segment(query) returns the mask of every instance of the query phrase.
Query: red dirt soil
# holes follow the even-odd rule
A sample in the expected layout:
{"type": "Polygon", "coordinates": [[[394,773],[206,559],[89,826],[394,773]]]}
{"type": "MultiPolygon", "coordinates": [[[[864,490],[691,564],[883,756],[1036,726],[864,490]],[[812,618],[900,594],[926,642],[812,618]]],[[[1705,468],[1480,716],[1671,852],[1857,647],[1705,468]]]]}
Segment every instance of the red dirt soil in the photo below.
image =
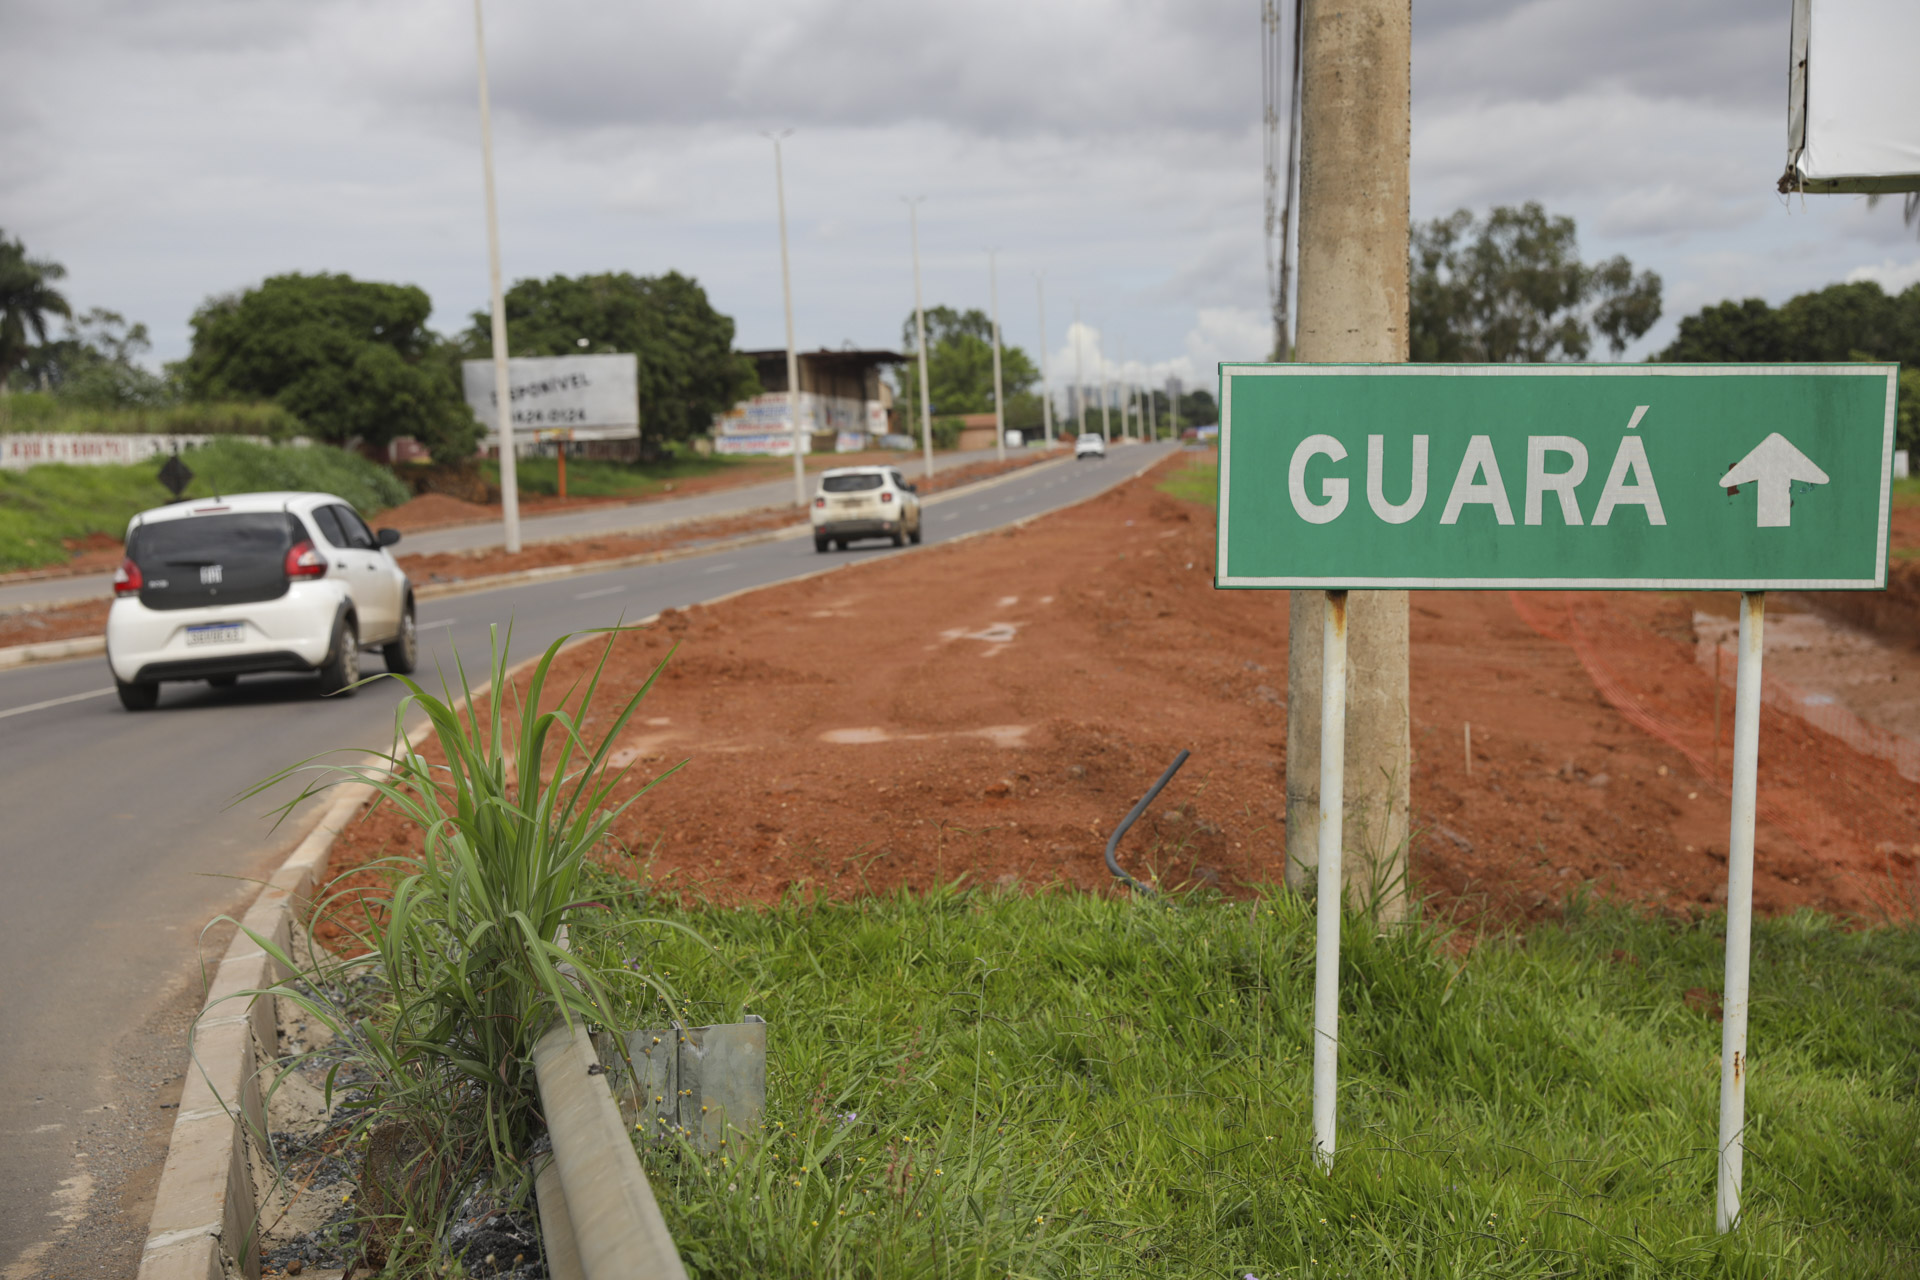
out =
{"type": "MultiPolygon", "coordinates": [[[[639,780],[686,761],[620,821],[617,864],[648,869],[662,887],[723,901],[768,900],[795,889],[845,895],[968,878],[988,885],[1112,890],[1100,856],[1108,832],[1181,747],[1194,757],[1122,847],[1122,861],[1138,875],[1238,892],[1282,877],[1286,595],[1212,590],[1213,511],[1157,493],[1149,477],[1018,529],[896,556],[677,614],[616,641],[601,715],[679,646],[618,747],[639,780]]],[[[1678,598],[1457,592],[1413,597],[1415,880],[1434,912],[1491,922],[1553,915],[1576,889],[1680,913],[1705,911],[1724,896],[1727,801],[1682,745],[1711,763],[1712,681],[1693,664],[1689,605],[1678,598]],[[1600,693],[1584,656],[1621,703],[1681,744],[1651,734],[1600,693]],[[1463,763],[1462,722],[1475,723],[1472,776],[1463,763]]],[[[1863,918],[1911,912],[1920,813],[1911,784],[1805,725],[1766,714],[1756,908],[1770,914],[1810,906],[1863,918]]],[[[410,846],[412,837],[384,812],[347,830],[334,853],[339,872],[410,846]]],[[[553,687],[564,687],[600,655],[596,644],[564,654],[553,687]]]]}

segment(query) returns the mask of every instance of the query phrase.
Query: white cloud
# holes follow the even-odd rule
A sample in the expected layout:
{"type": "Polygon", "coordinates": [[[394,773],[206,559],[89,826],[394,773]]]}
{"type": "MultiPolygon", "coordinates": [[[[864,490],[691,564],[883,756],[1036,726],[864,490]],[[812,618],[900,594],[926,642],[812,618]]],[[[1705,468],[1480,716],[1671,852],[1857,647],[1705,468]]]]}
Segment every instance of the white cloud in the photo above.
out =
{"type": "Polygon", "coordinates": [[[1847,273],[1846,282],[1872,281],[1878,283],[1888,293],[1899,293],[1912,286],[1920,283],[1920,257],[1904,262],[1899,262],[1889,259],[1875,265],[1857,267],[1847,273]]]}

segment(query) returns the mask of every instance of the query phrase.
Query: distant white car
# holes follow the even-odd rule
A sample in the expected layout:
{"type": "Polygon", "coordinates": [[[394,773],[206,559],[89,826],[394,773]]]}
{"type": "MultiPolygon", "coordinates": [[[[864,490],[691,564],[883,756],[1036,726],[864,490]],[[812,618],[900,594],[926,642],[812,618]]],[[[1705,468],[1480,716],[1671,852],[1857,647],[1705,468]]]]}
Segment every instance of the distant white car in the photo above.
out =
{"type": "Polygon", "coordinates": [[[322,693],[344,692],[360,679],[360,651],[379,646],[389,672],[410,673],[417,663],[418,645],[412,586],[387,549],[400,540],[398,530],[371,531],[347,502],[328,493],[250,493],[175,503],[136,515],[127,530],[125,558],[115,575],[105,643],[119,698],[128,711],[154,708],[162,682],[204,680],[217,687],[231,685],[242,674],[279,671],[317,672],[322,693]]]}
{"type": "Polygon", "coordinates": [[[895,468],[882,466],[837,468],[822,473],[810,514],[816,552],[825,553],[830,544],[842,549],[856,539],[889,537],[895,546],[921,542],[921,510],[916,488],[895,468]]]}
{"type": "Polygon", "coordinates": [[[1106,455],[1106,441],[1100,436],[1093,433],[1084,433],[1078,437],[1075,446],[1075,460],[1090,457],[1103,460],[1106,455]]]}

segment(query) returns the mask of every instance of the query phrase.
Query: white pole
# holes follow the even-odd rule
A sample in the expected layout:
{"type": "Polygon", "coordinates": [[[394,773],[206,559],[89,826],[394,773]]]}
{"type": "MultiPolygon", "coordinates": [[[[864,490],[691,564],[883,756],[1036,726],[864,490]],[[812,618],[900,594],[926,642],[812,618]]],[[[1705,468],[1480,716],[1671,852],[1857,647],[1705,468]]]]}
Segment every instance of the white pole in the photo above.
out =
{"type": "Polygon", "coordinates": [[[1005,426],[1001,347],[1001,335],[998,317],[997,294],[997,269],[994,250],[989,250],[991,317],[992,325],[995,411],[996,427],[996,459],[1002,463],[1005,459],[1005,426]]]}
{"type": "Polygon", "coordinates": [[[1153,390],[1151,384],[1147,384],[1142,391],[1146,404],[1149,440],[1156,443],[1158,439],[1157,420],[1157,414],[1153,390]]]}
{"type": "Polygon", "coordinates": [[[788,405],[792,442],[795,506],[804,508],[807,504],[802,446],[803,436],[800,414],[797,356],[794,334],[787,231],[784,204],[784,188],[781,141],[792,133],[791,129],[773,133],[763,133],[773,142],[776,171],[776,188],[781,255],[786,344],[786,364],[788,388],[788,405]]]}
{"type": "Polygon", "coordinates": [[[1113,438],[1111,428],[1111,372],[1103,350],[1100,361],[1100,370],[1102,402],[1101,406],[1102,436],[1103,440],[1110,444],[1113,438]]]}
{"type": "Polygon", "coordinates": [[[1080,318],[1080,307],[1076,301],[1074,312],[1075,318],[1072,332],[1075,367],[1075,381],[1074,396],[1077,420],[1077,435],[1086,435],[1085,387],[1082,352],[1084,333],[1080,318]]]}
{"type": "Polygon", "coordinates": [[[517,484],[517,459],[508,367],[508,343],[503,294],[488,85],[481,0],[474,0],[478,75],[478,91],[483,150],[483,171],[489,254],[491,320],[497,435],[500,442],[500,481],[502,498],[504,543],[507,553],[517,553],[521,548],[517,484]]]}
{"type": "Polygon", "coordinates": [[[1739,1218],[1744,1145],[1744,1093],[1750,1064],[1747,1057],[1754,845],[1765,593],[1748,591],[1741,599],[1732,774],[1724,985],[1722,1003],[1723,1028],[1716,1227],[1723,1234],[1732,1230],[1739,1218]]]}
{"type": "Polygon", "coordinates": [[[917,205],[924,197],[906,199],[910,212],[910,231],[912,247],[915,300],[915,315],[918,352],[918,365],[925,475],[930,481],[934,474],[934,468],[930,410],[930,392],[928,382],[927,343],[924,320],[919,259],[917,243],[917,205]]]}
{"type": "Polygon", "coordinates": [[[1053,444],[1054,436],[1049,365],[1047,327],[1045,319],[1044,296],[1044,271],[1035,275],[1038,300],[1039,329],[1041,338],[1040,351],[1042,361],[1043,411],[1043,423],[1045,443],[1049,449],[1053,444]]]}
{"type": "Polygon", "coordinates": [[[1347,592],[1327,590],[1323,633],[1316,938],[1313,1050],[1313,1096],[1312,1107],[1314,1155],[1323,1170],[1330,1172],[1335,1151],[1338,1048],[1338,979],[1343,881],[1341,868],[1347,678],[1347,592]]]}

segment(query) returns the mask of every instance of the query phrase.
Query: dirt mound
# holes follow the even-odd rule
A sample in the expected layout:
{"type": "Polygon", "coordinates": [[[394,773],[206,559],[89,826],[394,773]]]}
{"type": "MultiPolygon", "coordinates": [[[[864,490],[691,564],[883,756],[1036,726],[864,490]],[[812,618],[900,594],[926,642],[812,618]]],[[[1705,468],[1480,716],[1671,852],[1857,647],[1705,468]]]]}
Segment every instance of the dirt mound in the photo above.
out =
{"type": "Polygon", "coordinates": [[[425,493],[375,516],[368,522],[377,527],[393,527],[404,533],[420,532],[429,529],[481,522],[499,518],[498,508],[460,499],[444,493],[425,493]]]}
{"type": "MultiPolygon", "coordinates": [[[[1287,604],[1284,593],[1213,590],[1213,512],[1159,494],[1147,479],[1018,529],[893,557],[678,614],[616,642],[611,688],[631,689],[679,646],[618,750],[638,780],[686,762],[621,820],[622,865],[647,866],[661,883],[720,900],[766,899],[795,889],[840,894],[927,887],[963,875],[992,886],[1111,888],[1100,854],[1109,831],[1181,747],[1194,756],[1121,850],[1133,873],[1233,892],[1282,878],[1287,604]]],[[[1636,699],[1675,725],[1711,724],[1711,677],[1693,665],[1689,610],[1658,597],[1580,597],[1579,627],[1614,687],[1604,694],[1574,644],[1555,631],[1569,604],[1488,592],[1422,593],[1413,598],[1415,878],[1438,912],[1505,919],[1551,914],[1582,888],[1677,911],[1706,910],[1724,894],[1727,806],[1694,743],[1653,734],[1622,707],[1636,699]],[[1474,723],[1472,774],[1462,756],[1465,721],[1474,723]]],[[[1769,717],[1763,754],[1771,815],[1763,823],[1757,906],[1772,913],[1805,905],[1877,916],[1910,868],[1920,827],[1912,792],[1883,762],[1800,740],[1815,730],[1769,717]]],[[[350,830],[339,854],[348,867],[411,841],[385,815],[350,830]]],[[[585,647],[564,657],[554,688],[599,655],[585,647]]]]}

